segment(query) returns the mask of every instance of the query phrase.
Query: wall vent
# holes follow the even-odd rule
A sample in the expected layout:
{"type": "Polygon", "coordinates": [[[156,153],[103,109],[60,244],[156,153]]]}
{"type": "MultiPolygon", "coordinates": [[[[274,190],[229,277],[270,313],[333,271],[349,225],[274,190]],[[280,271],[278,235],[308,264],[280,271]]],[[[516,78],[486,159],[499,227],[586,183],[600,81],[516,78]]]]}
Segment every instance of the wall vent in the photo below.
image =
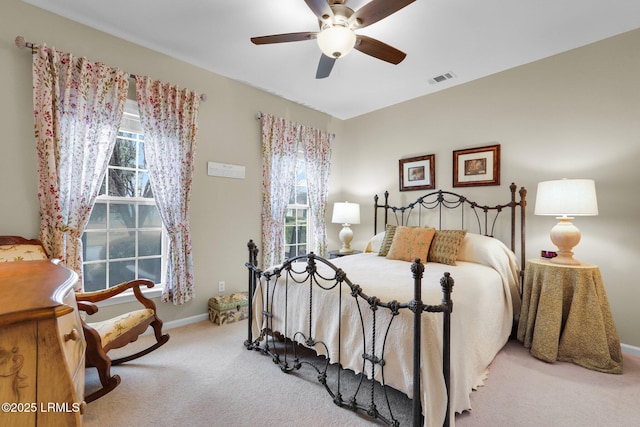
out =
{"type": "Polygon", "coordinates": [[[456,75],[452,72],[450,71],[434,77],[433,77],[428,80],[430,84],[436,84],[449,80],[453,79],[456,75]]]}

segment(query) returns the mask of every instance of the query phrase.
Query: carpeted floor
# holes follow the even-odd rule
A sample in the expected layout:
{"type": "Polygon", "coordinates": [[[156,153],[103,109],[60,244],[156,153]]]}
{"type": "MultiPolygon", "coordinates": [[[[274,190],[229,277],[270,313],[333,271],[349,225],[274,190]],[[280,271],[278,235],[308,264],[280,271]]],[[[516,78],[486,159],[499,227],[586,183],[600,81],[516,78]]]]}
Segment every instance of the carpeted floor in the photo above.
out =
{"type": "MultiPolygon", "coordinates": [[[[283,374],[268,356],[244,349],[247,321],[221,326],[204,321],[170,330],[171,339],[166,345],[152,353],[127,364],[112,368],[122,378],[122,382],[114,391],[88,405],[84,420],[86,427],[109,426],[244,426],[265,425],[288,426],[370,426],[375,424],[359,415],[334,405],[310,368],[303,374],[283,374]]],[[[592,371],[567,363],[548,364],[534,358],[517,342],[509,342],[492,363],[486,384],[472,394],[472,410],[456,416],[455,422],[458,427],[490,426],[505,427],[571,426],[591,427],[640,425],[640,358],[625,355],[623,375],[611,375],[592,371]]],[[[94,368],[87,371],[87,391],[94,390],[99,383],[94,368]]],[[[410,401],[403,395],[394,399],[408,406],[399,411],[399,419],[404,422],[410,411],[410,401]]],[[[150,342],[151,336],[145,336],[130,346],[141,347],[150,342]]]]}

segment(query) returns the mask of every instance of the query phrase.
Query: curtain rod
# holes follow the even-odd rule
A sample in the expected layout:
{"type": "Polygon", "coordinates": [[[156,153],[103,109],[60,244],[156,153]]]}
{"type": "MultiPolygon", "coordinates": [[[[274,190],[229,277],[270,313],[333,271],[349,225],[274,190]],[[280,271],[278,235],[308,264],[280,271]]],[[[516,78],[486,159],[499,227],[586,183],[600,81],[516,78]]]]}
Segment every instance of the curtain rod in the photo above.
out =
{"type": "MultiPolygon", "coordinates": [[[[35,47],[37,46],[30,42],[28,42],[21,36],[17,36],[15,39],[15,43],[18,48],[23,49],[31,49],[33,54],[33,52],[35,47]]],[[[207,94],[202,94],[198,97],[202,100],[200,101],[206,102],[207,98],[207,94]]],[[[131,74],[132,73],[129,74],[130,78],[136,78],[136,74],[131,74]]]]}
{"type": "MultiPolygon", "coordinates": [[[[262,120],[265,116],[265,115],[262,111],[258,111],[255,117],[258,120],[262,120]]],[[[328,134],[331,135],[334,137],[335,137],[335,134],[328,134]]]]}

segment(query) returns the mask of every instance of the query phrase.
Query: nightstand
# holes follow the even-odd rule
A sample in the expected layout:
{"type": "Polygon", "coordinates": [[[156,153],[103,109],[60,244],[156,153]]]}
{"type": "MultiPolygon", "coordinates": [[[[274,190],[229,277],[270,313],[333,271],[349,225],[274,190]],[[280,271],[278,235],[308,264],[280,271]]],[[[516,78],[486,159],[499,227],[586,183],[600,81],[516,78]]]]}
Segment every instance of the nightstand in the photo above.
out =
{"type": "Polygon", "coordinates": [[[363,253],[361,252],[363,251],[354,250],[353,252],[347,253],[340,253],[339,250],[332,250],[334,251],[329,251],[329,259],[332,259],[350,255],[363,253]]]}
{"type": "Polygon", "coordinates": [[[547,362],[562,361],[571,362],[589,369],[609,373],[622,373],[622,352],[616,328],[611,313],[599,268],[593,264],[571,265],[559,265],[543,259],[532,259],[526,263],[523,287],[522,306],[518,328],[517,338],[528,348],[533,356],[547,362]]]}

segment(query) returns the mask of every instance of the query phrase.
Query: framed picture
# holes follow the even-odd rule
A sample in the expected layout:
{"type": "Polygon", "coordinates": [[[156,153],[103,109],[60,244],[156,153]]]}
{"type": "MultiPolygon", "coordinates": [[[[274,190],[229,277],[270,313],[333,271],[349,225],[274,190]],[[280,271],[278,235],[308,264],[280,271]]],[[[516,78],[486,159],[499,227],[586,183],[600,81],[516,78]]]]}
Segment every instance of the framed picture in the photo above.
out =
{"type": "Polygon", "coordinates": [[[404,159],[399,159],[399,191],[435,189],[435,154],[428,155],[404,159]]]}
{"type": "Polygon", "coordinates": [[[500,185],[500,144],[496,145],[474,148],[453,151],[453,187],[478,186],[500,185]]]}

